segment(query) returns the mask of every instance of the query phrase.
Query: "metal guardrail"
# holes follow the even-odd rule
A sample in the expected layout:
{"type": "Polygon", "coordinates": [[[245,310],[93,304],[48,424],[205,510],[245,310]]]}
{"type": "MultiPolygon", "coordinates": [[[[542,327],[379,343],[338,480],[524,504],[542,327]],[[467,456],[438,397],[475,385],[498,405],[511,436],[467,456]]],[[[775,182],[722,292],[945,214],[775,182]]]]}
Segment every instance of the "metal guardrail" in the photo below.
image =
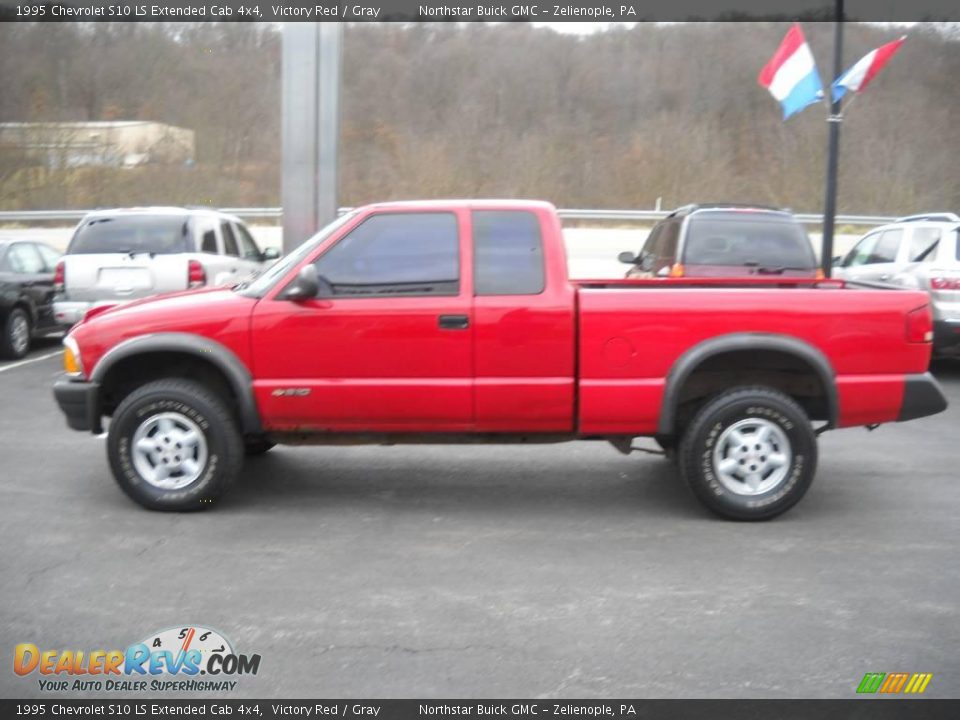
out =
{"type": "MultiPolygon", "coordinates": [[[[660,210],[565,209],[561,209],[557,212],[562,219],[584,221],[594,220],[605,222],[645,222],[656,221],[667,216],[672,211],[660,210]]],[[[22,211],[0,211],[0,223],[80,221],[90,210],[24,210],[22,211]]],[[[220,208],[221,211],[246,219],[270,219],[274,220],[282,218],[282,208],[220,208]]],[[[838,215],[835,222],[839,225],[878,226],[896,221],[896,217],[856,215],[838,215]]],[[[810,225],[818,225],[822,223],[822,214],[795,213],[795,217],[802,223],[810,225]]],[[[351,208],[340,208],[341,214],[351,208]]]]}
{"type": "MultiPolygon", "coordinates": [[[[655,221],[663,218],[673,211],[667,210],[601,210],[579,209],[561,209],[557,212],[562,219],[577,220],[622,221],[655,221]]],[[[838,215],[835,220],[838,225],[842,224],[872,226],[877,226],[895,222],[898,218],[883,216],[838,215]]],[[[810,225],[821,225],[824,217],[820,214],[794,213],[794,217],[802,223],[810,225]]]]}

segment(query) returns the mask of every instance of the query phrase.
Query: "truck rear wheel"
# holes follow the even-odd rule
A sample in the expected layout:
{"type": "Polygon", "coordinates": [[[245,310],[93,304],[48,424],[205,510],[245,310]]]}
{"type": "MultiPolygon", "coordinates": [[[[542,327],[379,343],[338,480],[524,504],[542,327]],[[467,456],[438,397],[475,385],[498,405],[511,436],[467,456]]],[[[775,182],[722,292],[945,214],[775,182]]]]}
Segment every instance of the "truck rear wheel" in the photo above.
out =
{"type": "Polygon", "coordinates": [[[135,390],[120,403],[110,423],[107,445],[108,457],[114,477],[124,492],[144,507],[155,510],[188,511],[205,509],[214,504],[233,481],[241,468],[244,455],[244,445],[235,421],[227,405],[219,396],[202,385],[188,380],[169,379],[151,382],[135,390]]]}
{"type": "Polygon", "coordinates": [[[685,431],[679,450],[681,472],[698,498],[711,510],[724,517],[739,520],[763,520],[777,516],[795,505],[805,494],[815,475],[817,460],[816,436],[803,409],[787,395],[768,387],[752,386],[731,389],[714,398],[701,408],[685,431]]]}

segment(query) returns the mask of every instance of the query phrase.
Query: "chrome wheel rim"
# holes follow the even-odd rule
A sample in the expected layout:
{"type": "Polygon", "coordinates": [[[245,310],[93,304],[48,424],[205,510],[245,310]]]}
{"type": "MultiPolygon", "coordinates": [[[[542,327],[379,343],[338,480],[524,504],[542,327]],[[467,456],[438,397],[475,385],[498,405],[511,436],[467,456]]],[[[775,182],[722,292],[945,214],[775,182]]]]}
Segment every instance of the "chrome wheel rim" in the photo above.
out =
{"type": "Polygon", "coordinates": [[[11,334],[11,344],[14,350],[17,354],[21,354],[27,350],[29,341],[29,324],[26,318],[21,314],[16,314],[12,319],[10,332],[11,334]]]}
{"type": "Polygon", "coordinates": [[[788,476],[792,458],[790,442],[783,430],[773,422],[760,418],[746,418],[726,428],[720,436],[713,451],[713,468],[720,483],[729,491],[739,495],[754,496],[769,492],[779,486],[788,476]]]}
{"type": "Polygon", "coordinates": [[[179,413],[167,412],[148,417],[137,429],[132,439],[132,457],[134,466],[140,476],[149,484],[157,488],[167,490],[178,490],[190,485],[199,478],[206,464],[208,453],[207,441],[200,427],[189,418],[179,413]]]}

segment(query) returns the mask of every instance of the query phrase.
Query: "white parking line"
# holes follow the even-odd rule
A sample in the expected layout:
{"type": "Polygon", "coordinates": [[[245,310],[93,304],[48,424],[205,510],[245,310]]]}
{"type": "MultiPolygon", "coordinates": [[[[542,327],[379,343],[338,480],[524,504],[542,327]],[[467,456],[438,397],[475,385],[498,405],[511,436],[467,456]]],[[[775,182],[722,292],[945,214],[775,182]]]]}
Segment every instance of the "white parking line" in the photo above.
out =
{"type": "Polygon", "coordinates": [[[24,360],[0,367],[0,373],[22,366],[54,357],[62,354],[62,350],[57,350],[40,356],[24,360]]]}

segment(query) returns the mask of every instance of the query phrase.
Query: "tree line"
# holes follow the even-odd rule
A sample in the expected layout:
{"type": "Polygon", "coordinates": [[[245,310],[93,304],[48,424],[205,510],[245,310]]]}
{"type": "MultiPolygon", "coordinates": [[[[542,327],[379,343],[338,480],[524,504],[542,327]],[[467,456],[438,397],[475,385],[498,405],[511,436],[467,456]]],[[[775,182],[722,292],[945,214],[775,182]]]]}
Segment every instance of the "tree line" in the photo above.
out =
{"type": "MultiPolygon", "coordinates": [[[[369,24],[345,27],[341,113],[340,203],[420,197],[497,196],[546,198],[563,207],[652,208],[659,198],[665,208],[696,201],[752,201],[817,212],[823,205],[827,106],[816,106],[783,123],[777,103],[755,82],[759,69],[770,58],[788,27],[782,23],[637,24],[584,35],[563,34],[527,23],[369,24]]],[[[197,163],[192,167],[155,165],[138,168],[41,168],[16,148],[0,146],[0,207],[7,209],[180,203],[228,206],[280,205],[281,31],[270,23],[0,23],[0,122],[151,119],[196,131],[197,163]]],[[[960,146],[960,42],[941,26],[915,25],[901,51],[867,91],[850,105],[843,123],[839,211],[890,214],[960,209],[960,180],[954,151],[960,146]]],[[[846,64],[903,32],[903,28],[851,23],[847,29],[846,64]]],[[[807,22],[804,27],[826,83],[832,62],[832,25],[807,22]]]]}

